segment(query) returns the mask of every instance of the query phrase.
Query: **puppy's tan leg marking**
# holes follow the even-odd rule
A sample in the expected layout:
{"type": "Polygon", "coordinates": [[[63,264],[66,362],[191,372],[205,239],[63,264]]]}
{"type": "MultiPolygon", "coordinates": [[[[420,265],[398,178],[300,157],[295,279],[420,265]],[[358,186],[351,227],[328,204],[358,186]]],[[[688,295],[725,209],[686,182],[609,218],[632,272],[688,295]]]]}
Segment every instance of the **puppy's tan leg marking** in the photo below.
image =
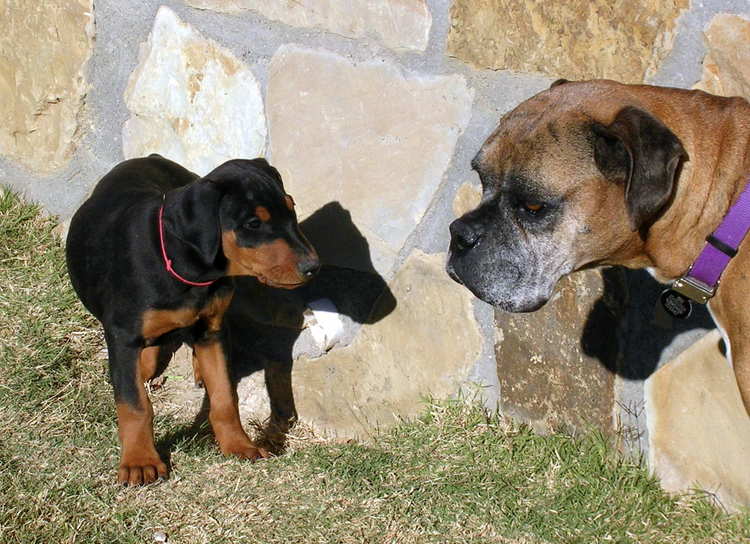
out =
{"type": "Polygon", "coordinates": [[[167,476],[167,466],[162,461],[155,448],[153,433],[153,409],[144,386],[144,382],[152,377],[156,370],[159,351],[159,347],[153,346],[142,349],[139,356],[136,383],[138,394],[138,406],[133,406],[128,403],[118,403],[116,407],[118,422],[118,433],[122,447],[121,460],[118,472],[118,482],[123,484],[136,485],[152,483],[158,478],[167,476]]]}
{"type": "Polygon", "coordinates": [[[204,386],[204,382],[199,369],[198,361],[195,349],[192,349],[192,365],[194,377],[194,383],[196,387],[203,388],[204,386]]]}
{"type": "Polygon", "coordinates": [[[243,429],[240,421],[237,398],[229,376],[226,361],[221,344],[218,340],[196,344],[195,349],[199,373],[203,380],[210,401],[209,420],[221,451],[226,455],[233,455],[252,460],[268,457],[268,453],[264,450],[255,446],[243,429]]]}

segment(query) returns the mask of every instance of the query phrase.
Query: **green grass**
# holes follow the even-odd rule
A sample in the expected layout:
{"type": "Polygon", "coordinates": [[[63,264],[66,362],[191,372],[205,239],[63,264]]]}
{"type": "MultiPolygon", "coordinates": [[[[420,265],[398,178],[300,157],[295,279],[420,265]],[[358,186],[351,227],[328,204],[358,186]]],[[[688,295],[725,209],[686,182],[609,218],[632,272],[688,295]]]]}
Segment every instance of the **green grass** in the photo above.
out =
{"type": "Polygon", "coordinates": [[[113,484],[118,457],[116,428],[101,335],[95,321],[83,311],[67,282],[62,245],[53,232],[55,221],[40,216],[37,209],[0,190],[0,543],[150,543],[155,530],[167,532],[172,543],[422,542],[585,543],[730,543],[750,540],[750,515],[727,515],[696,494],[669,498],[640,465],[616,456],[605,439],[595,434],[574,438],[561,434],[541,437],[500,417],[487,416],[480,408],[460,402],[427,403],[422,418],[404,423],[366,443],[328,443],[301,429],[294,432],[287,455],[253,464],[222,458],[206,433],[184,433],[194,414],[160,415],[156,398],[158,440],[177,435],[170,448],[173,475],[167,482],[144,488],[123,488],[113,484]]]}

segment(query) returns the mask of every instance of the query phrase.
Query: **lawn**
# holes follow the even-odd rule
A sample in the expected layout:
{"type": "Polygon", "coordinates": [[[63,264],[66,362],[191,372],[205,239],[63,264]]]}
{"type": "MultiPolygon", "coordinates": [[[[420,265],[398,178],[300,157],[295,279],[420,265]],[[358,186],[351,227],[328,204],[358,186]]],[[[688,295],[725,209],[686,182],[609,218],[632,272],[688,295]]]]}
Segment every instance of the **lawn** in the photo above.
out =
{"type": "Polygon", "coordinates": [[[114,483],[119,452],[111,390],[108,384],[102,336],[95,320],[80,306],[67,280],[62,243],[54,233],[56,222],[0,188],[0,543],[152,543],[156,532],[167,533],[170,543],[447,542],[554,543],[729,543],[750,541],[750,514],[725,514],[698,493],[668,497],[639,463],[617,456],[603,436],[534,435],[529,429],[460,401],[426,402],[422,418],[403,423],[367,442],[334,443],[321,440],[302,425],[293,431],[286,454],[254,464],[221,457],[206,428],[192,428],[193,413],[160,410],[159,393],[154,395],[158,447],[170,453],[171,479],[145,488],[124,488],[114,483]]]}

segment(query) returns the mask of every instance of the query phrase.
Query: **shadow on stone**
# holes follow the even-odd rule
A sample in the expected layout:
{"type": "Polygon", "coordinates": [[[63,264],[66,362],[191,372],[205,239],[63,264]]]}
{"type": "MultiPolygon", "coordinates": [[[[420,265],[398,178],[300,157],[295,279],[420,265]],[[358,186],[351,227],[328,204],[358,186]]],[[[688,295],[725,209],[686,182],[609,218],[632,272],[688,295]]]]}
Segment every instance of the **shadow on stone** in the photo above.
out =
{"type": "Polygon", "coordinates": [[[715,327],[706,308],[698,304],[693,304],[693,314],[686,320],[671,319],[656,308],[661,293],[667,286],[658,282],[645,270],[633,270],[617,267],[603,269],[604,292],[588,315],[581,339],[581,347],[588,356],[595,358],[608,370],[628,380],[645,380],[664,362],[671,360],[692,343],[699,335],[715,327]],[[608,330],[614,323],[618,324],[618,342],[611,342],[612,331],[608,330]]]}
{"type": "Polygon", "coordinates": [[[608,360],[616,358],[618,351],[617,321],[618,309],[617,303],[608,292],[614,289],[609,283],[617,278],[606,278],[602,270],[584,270],[567,276],[559,282],[554,295],[544,307],[535,312],[524,314],[508,314],[497,309],[495,313],[495,324],[500,333],[496,349],[497,370],[501,396],[500,408],[504,413],[530,425],[539,432],[562,430],[567,432],[594,427],[608,433],[612,426],[612,407],[614,403],[614,375],[596,362],[598,355],[608,360]],[[587,352],[584,348],[582,339],[586,339],[587,352]]]}
{"type": "Polygon", "coordinates": [[[271,407],[271,417],[260,429],[260,444],[277,454],[284,450],[285,434],[297,420],[292,384],[293,351],[296,341],[304,329],[305,317],[311,302],[326,299],[334,304],[338,314],[345,316],[354,324],[370,324],[378,321],[390,313],[396,306],[396,302],[385,281],[374,269],[367,241],[353,223],[350,214],[337,202],[331,202],[300,223],[301,228],[320,254],[323,265],[317,277],[305,286],[291,291],[270,288],[249,277],[236,277],[236,294],[225,318],[232,373],[235,383],[257,371],[263,370],[271,407]]]}
{"type": "Polygon", "coordinates": [[[638,416],[643,406],[642,384],[660,365],[673,359],[714,326],[704,307],[695,307],[691,318],[683,321],[655,319],[654,307],[664,286],[655,281],[647,272],[613,267],[578,272],[561,280],[553,297],[544,308],[529,314],[507,314],[498,310],[495,315],[495,325],[500,332],[496,350],[497,372],[502,395],[500,405],[502,411],[544,432],[554,429],[575,429],[593,426],[604,431],[622,433],[626,423],[638,432],[638,441],[645,434],[638,416]],[[616,384],[615,375],[631,383],[616,384]],[[613,420],[613,407],[620,418],[613,420]]]}
{"type": "Polygon", "coordinates": [[[624,269],[620,268],[605,268],[601,270],[602,286],[602,293],[600,297],[593,305],[586,319],[580,340],[581,348],[586,355],[596,359],[612,373],[618,368],[623,341],[622,334],[627,304],[627,282],[624,269]]]}

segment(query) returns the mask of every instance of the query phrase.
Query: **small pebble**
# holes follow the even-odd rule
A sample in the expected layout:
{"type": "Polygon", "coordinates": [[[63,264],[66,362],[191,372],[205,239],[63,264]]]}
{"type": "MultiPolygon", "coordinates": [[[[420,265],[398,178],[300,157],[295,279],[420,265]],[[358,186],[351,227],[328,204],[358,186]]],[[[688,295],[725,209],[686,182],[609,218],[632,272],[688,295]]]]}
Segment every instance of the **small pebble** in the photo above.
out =
{"type": "Polygon", "coordinates": [[[168,539],[167,534],[161,531],[158,531],[153,534],[153,538],[155,542],[162,543],[166,543],[168,539]]]}

